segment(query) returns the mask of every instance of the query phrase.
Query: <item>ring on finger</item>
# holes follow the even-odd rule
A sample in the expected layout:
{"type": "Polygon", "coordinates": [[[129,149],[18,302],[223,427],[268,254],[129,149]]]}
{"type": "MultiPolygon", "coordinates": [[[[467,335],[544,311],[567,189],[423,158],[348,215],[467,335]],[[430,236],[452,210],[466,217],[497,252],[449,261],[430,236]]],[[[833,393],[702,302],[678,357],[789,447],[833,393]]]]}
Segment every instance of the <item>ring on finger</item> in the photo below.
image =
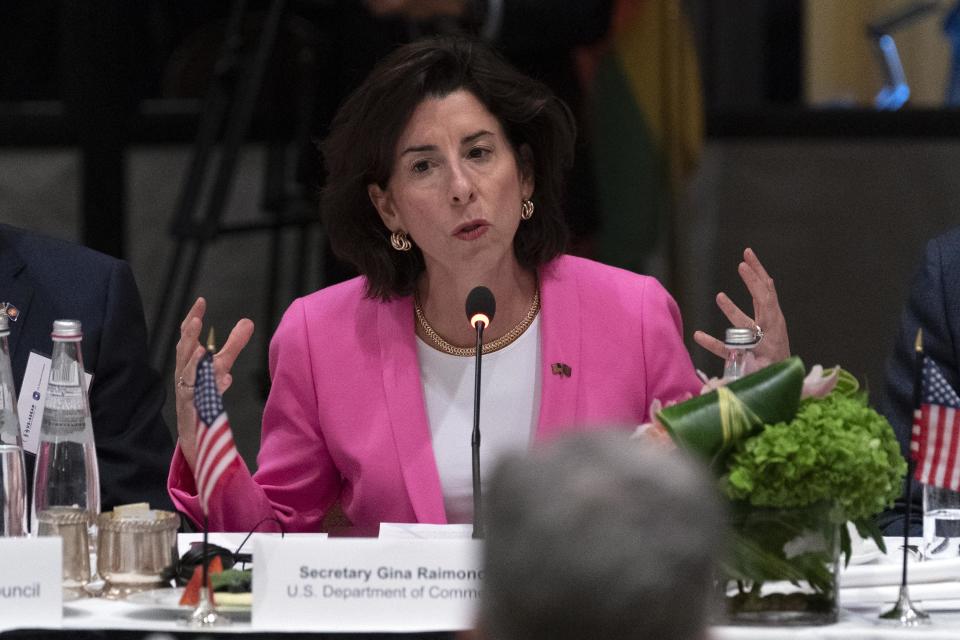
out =
{"type": "Polygon", "coordinates": [[[176,388],[181,389],[193,390],[196,386],[187,383],[183,376],[179,376],[176,383],[176,388]]]}
{"type": "Polygon", "coordinates": [[[754,332],[754,338],[756,343],[759,343],[763,338],[765,334],[761,327],[755,323],[754,326],[755,331],[754,332]]]}

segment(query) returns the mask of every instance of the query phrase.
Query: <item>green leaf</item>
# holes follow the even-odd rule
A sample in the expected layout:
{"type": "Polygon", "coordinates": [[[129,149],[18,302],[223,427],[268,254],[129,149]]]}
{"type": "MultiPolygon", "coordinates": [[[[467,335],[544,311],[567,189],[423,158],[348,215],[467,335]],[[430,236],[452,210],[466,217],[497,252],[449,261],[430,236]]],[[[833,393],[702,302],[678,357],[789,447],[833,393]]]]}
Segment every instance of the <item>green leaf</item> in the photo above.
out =
{"type": "Polygon", "coordinates": [[[838,377],[838,381],[834,391],[842,395],[851,396],[855,395],[860,389],[859,381],[847,370],[840,368],[838,377]]]}
{"type": "MultiPolygon", "coordinates": [[[[798,357],[792,357],[730,383],[726,388],[742,402],[747,412],[748,429],[741,435],[745,437],[756,432],[763,424],[790,420],[797,412],[804,374],[804,365],[798,357]]],[[[681,446],[719,464],[724,461],[726,453],[734,443],[729,436],[725,438],[720,396],[716,390],[681,403],[665,408],[657,416],[674,440],[681,446]]]]}
{"type": "Polygon", "coordinates": [[[841,552],[844,557],[844,567],[849,566],[850,559],[852,554],[852,543],[849,530],[846,526],[842,526],[840,532],[840,536],[841,552]]]}
{"type": "Polygon", "coordinates": [[[885,554],[887,550],[884,539],[883,533],[873,518],[858,518],[852,522],[862,538],[868,538],[873,540],[877,545],[880,551],[885,554]]]}

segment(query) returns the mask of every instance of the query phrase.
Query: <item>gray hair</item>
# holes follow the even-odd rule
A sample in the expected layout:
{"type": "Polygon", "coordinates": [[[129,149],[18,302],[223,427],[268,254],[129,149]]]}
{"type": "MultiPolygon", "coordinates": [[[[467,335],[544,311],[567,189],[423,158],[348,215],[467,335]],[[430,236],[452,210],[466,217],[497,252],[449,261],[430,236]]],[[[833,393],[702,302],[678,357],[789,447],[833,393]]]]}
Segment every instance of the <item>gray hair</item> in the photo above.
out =
{"type": "Polygon", "coordinates": [[[526,455],[502,459],[491,478],[485,505],[486,529],[484,594],[480,610],[480,627],[490,640],[534,640],[655,638],[685,640],[703,637],[713,604],[712,574],[723,543],[723,513],[715,485],[700,465],[678,451],[667,451],[614,432],[572,436],[526,455]]]}

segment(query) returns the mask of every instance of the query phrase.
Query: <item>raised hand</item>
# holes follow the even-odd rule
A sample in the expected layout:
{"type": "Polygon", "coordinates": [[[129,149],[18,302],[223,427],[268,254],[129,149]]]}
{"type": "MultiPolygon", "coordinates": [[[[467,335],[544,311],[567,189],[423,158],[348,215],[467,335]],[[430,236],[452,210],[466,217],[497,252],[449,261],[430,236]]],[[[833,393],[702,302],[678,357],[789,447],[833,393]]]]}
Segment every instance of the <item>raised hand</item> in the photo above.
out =
{"type": "MultiPolygon", "coordinates": [[[[755,370],[784,359],[790,356],[789,342],[785,318],[780,308],[774,281],[768,274],[752,249],[746,248],[743,255],[744,259],[738,266],[738,273],[751,294],[753,306],[753,317],[746,314],[723,292],[718,293],[716,300],[718,306],[734,327],[751,329],[762,338],[753,350],[753,362],[750,369],[755,370]]],[[[721,358],[726,359],[727,350],[722,341],[702,331],[696,331],[693,336],[696,343],[721,358]]]]}
{"type": "MultiPolygon", "coordinates": [[[[205,300],[201,297],[196,300],[181,324],[181,335],[176,347],[175,392],[178,436],[180,449],[191,469],[194,469],[196,457],[196,414],[193,401],[197,365],[207,349],[199,343],[206,306],[205,300]]],[[[214,354],[213,361],[218,390],[223,393],[231,386],[233,379],[231,373],[232,367],[240,353],[250,340],[255,327],[251,320],[244,318],[235,324],[222,348],[214,354]]]]}

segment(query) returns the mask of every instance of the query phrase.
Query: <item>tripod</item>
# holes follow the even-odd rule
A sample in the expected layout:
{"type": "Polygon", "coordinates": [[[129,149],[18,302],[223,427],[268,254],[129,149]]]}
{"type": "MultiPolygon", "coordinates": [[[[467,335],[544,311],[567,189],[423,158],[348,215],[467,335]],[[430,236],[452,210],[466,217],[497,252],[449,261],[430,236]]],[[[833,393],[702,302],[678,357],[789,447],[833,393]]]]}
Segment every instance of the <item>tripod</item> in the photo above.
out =
{"type": "MultiPolygon", "coordinates": [[[[169,229],[177,244],[166,270],[164,288],[154,316],[150,360],[158,370],[164,371],[172,359],[180,317],[189,306],[205,249],[222,235],[270,232],[269,287],[264,313],[265,326],[273,326],[277,314],[283,242],[282,231],[290,227],[298,229],[297,264],[304,264],[307,258],[310,227],[319,224],[317,206],[304,187],[291,193],[287,183],[287,145],[280,116],[266,112],[266,162],[262,208],[267,215],[263,221],[228,224],[223,219],[226,202],[234,182],[241,148],[250,129],[257,103],[288,7],[288,0],[271,0],[255,48],[245,48],[244,22],[248,12],[247,0],[234,0],[228,18],[225,35],[202,111],[198,133],[193,145],[189,164],[169,229]],[[215,164],[208,191],[204,194],[207,174],[215,164]],[[222,133],[219,155],[214,154],[222,133]]],[[[304,43],[305,53],[296,56],[297,86],[303,89],[297,99],[293,139],[302,160],[309,141],[316,97],[318,41],[304,43]]],[[[305,285],[303,269],[296,269],[293,282],[295,292],[302,293],[305,285]]]]}

